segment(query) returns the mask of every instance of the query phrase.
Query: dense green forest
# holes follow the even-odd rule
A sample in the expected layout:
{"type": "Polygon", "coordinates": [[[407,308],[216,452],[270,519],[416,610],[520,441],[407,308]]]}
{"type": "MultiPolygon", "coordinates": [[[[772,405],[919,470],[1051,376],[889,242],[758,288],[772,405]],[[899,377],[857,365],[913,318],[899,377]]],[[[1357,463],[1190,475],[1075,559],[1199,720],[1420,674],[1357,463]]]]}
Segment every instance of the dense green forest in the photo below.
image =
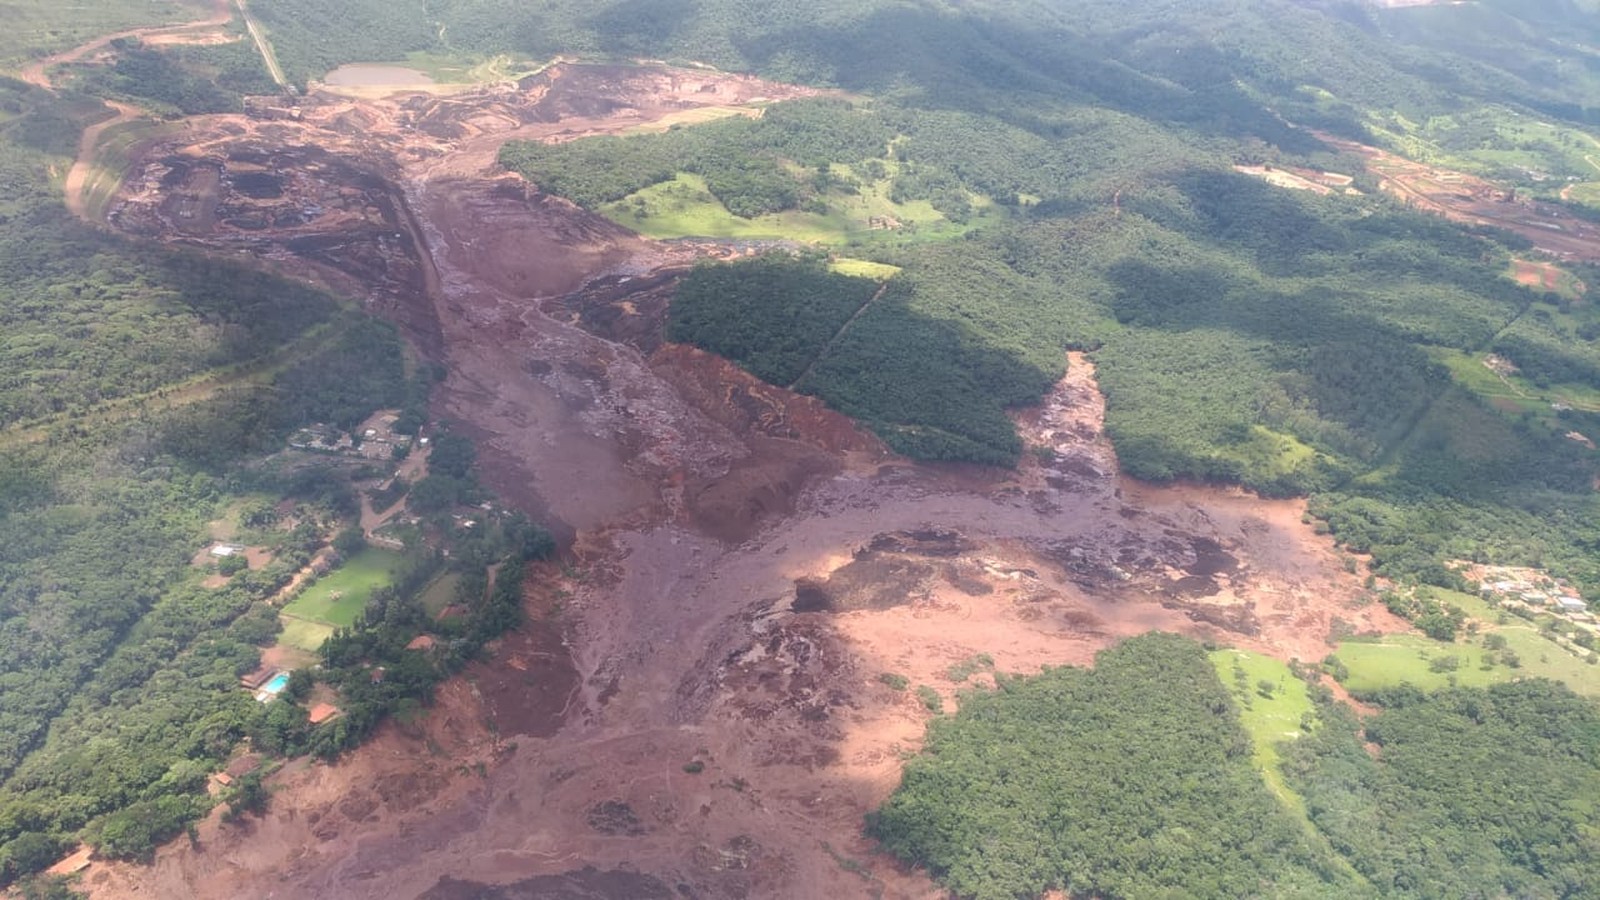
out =
{"type": "MultiPolygon", "coordinates": [[[[956,5],[939,0],[811,3],[659,0],[649,3],[556,1],[531,10],[513,0],[358,0],[334,5],[306,0],[263,0],[252,7],[273,33],[281,62],[292,80],[303,83],[347,61],[402,60],[408,53],[511,54],[541,60],[559,54],[694,61],[781,78],[915,100],[918,105],[957,108],[1026,120],[1050,117],[1047,107],[1062,96],[1192,128],[1205,135],[1252,133],[1276,142],[1285,127],[1260,101],[1267,96],[1288,120],[1359,129],[1360,109],[1397,109],[1410,114],[1457,107],[1461,94],[1499,92],[1525,102],[1582,104],[1584,82],[1551,77],[1552,49],[1525,42],[1539,63],[1502,69],[1461,51],[1475,49],[1472,39],[1429,41],[1426,27],[1402,35],[1411,45],[1383,38],[1384,29],[1400,29],[1405,17],[1342,3],[1315,4],[1273,0],[1210,0],[1181,4],[1133,4],[1111,0],[1024,0],[956,5]]],[[[1508,21],[1536,17],[1505,2],[1495,6],[1508,21]]],[[[1548,15],[1596,27],[1583,14],[1553,11],[1548,15]]],[[[1479,30],[1505,42],[1522,29],[1479,30]]]]}
{"type": "Polygon", "coordinates": [[[118,39],[110,45],[116,56],[109,64],[89,64],[75,67],[71,72],[73,88],[99,96],[135,102],[159,115],[181,115],[238,112],[244,95],[276,94],[277,89],[252,42],[243,36],[226,44],[153,48],[133,38],[118,39]]]}
{"type": "Polygon", "coordinates": [[[666,335],[670,340],[694,343],[734,361],[761,378],[778,385],[797,382],[836,333],[872,298],[879,286],[871,280],[829,272],[822,258],[797,260],[773,254],[730,266],[703,264],[683,283],[674,299],[666,335]]]}
{"type": "Polygon", "coordinates": [[[1156,633],[1134,638],[1097,655],[1093,669],[1055,668],[1034,677],[999,677],[996,690],[964,694],[959,714],[932,722],[923,753],[908,763],[902,785],[868,825],[889,851],[926,867],[957,895],[988,900],[1041,895],[1049,890],[1108,897],[1190,896],[1207,898],[1321,896],[1354,893],[1352,884],[1314,850],[1297,823],[1272,797],[1250,763],[1250,740],[1238,723],[1232,700],[1200,646],[1175,635],[1156,633]]]}
{"type": "MultiPolygon", "coordinates": [[[[291,430],[316,421],[350,429],[377,408],[400,408],[413,431],[423,419],[435,371],[409,363],[395,329],[301,284],[202,256],[139,245],[85,226],[66,213],[48,175],[75,146],[72,132],[102,114],[93,101],[4,82],[0,101],[13,115],[0,126],[0,252],[6,277],[0,300],[6,375],[0,382],[0,885],[39,870],[82,838],[110,857],[143,857],[212,807],[206,784],[244,738],[267,754],[337,753],[363,738],[387,714],[425,702],[432,686],[520,616],[520,565],[551,551],[549,536],[519,516],[499,517],[455,541],[449,560],[419,546],[353,625],[328,643],[315,679],[299,678],[301,695],[318,681],[337,691],[343,715],[314,728],[293,699],[260,704],[238,685],[281,629],[271,599],[327,544],[330,530],[360,512],[352,477],[372,477],[337,461],[275,462],[291,430]],[[206,584],[190,557],[212,540],[212,522],[237,519],[272,560],[263,566],[231,569],[221,585],[206,584]],[[459,617],[432,624],[417,599],[424,582],[447,567],[460,574],[459,617]],[[425,626],[440,636],[442,650],[425,657],[402,649],[425,626]],[[278,527],[277,498],[293,500],[298,526],[278,527]],[[391,676],[374,685],[372,665],[385,665],[391,676]],[[507,563],[492,592],[486,571],[507,563]]],[[[452,501],[477,491],[470,442],[441,433],[435,473],[415,487],[439,499],[425,512],[447,531],[452,501]]]]}
{"type": "Polygon", "coordinates": [[[1448,689],[1428,696],[1408,686],[1368,697],[1383,710],[1358,724],[1346,706],[1324,702],[1319,711],[1326,724],[1286,749],[1285,771],[1290,784],[1305,798],[1311,820],[1382,896],[1433,898],[1478,897],[1589,897],[1600,891],[1595,842],[1600,816],[1592,799],[1600,796],[1600,710],[1557,683],[1535,680],[1477,689],[1448,689]],[[1377,748],[1375,755],[1363,746],[1363,739],[1377,748]]]}
{"type": "Polygon", "coordinates": [[[1305,799],[1308,820],[1298,821],[1272,798],[1249,763],[1249,742],[1238,722],[1238,710],[1199,645],[1177,636],[1151,633],[1097,654],[1094,669],[1055,668],[1033,677],[997,676],[996,689],[967,692],[956,715],[932,722],[924,752],[909,763],[901,786],[868,826],[888,850],[927,869],[961,897],[1034,897],[1049,889],[1111,897],[1587,897],[1600,889],[1593,842],[1600,821],[1600,710],[1557,683],[1537,680],[1425,694],[1409,686],[1365,697],[1382,709],[1362,722],[1318,687],[1318,715],[1283,745],[1287,783],[1305,799]]]}
{"type": "Polygon", "coordinates": [[[686,171],[703,176],[711,193],[734,214],[745,218],[799,207],[814,190],[818,174],[798,176],[785,169],[786,162],[815,169],[834,164],[850,165],[882,156],[893,133],[878,117],[838,100],[807,100],[775,105],[759,119],[735,117],[697,127],[629,137],[605,137],[563,144],[512,142],[501,151],[500,161],[545,189],[589,208],[622,198],[686,171]]]}

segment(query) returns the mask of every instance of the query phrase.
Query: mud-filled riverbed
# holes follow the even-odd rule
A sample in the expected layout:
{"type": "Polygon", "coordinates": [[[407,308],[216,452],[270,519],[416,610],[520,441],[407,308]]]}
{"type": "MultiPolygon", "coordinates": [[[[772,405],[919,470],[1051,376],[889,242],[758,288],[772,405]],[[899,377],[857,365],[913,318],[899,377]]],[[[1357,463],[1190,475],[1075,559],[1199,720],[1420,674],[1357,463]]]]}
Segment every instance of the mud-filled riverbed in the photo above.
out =
{"type": "Polygon", "coordinates": [[[555,140],[622,130],[697,104],[728,105],[805,93],[751,79],[671,70],[558,67],[523,83],[444,98],[419,95],[374,102],[312,95],[297,122],[221,117],[197,120],[178,142],[154,148],[112,216],[124,230],[301,266],[364,298],[449,370],[434,409],[477,439],[489,484],[514,503],[557,525],[570,544],[569,558],[530,579],[527,604],[538,626],[503,640],[494,658],[449,684],[421,721],[388,726],[376,740],[334,765],[296,763],[274,778],[273,810],[259,823],[204,822],[198,840],[164,847],[152,867],[95,864],[85,882],[95,897],[759,897],[938,896],[933,883],[872,853],[861,819],[891,792],[930,715],[924,704],[878,677],[890,672],[958,703],[957,691],[991,677],[956,664],[982,656],[1003,672],[1091,661],[1094,652],[1125,636],[1160,628],[1303,660],[1321,659],[1335,618],[1358,630],[1399,628],[1381,609],[1354,605],[1360,587],[1303,519],[1303,505],[1207,487],[1150,488],[1123,478],[1101,426],[1103,407],[1090,361],[1077,355],[1049,398],[1016,418],[1034,453],[1015,472],[913,465],[816,401],[759,383],[719,358],[661,342],[659,326],[677,271],[723,246],[650,242],[494,169],[494,150],[509,136],[555,140]],[[203,188],[219,213],[201,227],[175,219],[173,195],[203,188]],[[174,161],[215,160],[216,184],[171,176],[174,161]]]}

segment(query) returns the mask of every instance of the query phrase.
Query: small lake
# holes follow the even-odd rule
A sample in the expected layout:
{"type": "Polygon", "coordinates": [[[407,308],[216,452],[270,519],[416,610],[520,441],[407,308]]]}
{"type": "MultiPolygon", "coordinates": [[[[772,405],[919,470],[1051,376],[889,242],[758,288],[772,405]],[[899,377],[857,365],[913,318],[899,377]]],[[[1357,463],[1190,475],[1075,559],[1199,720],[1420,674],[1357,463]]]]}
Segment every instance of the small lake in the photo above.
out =
{"type": "Polygon", "coordinates": [[[434,84],[433,80],[426,72],[399,66],[372,64],[347,64],[329,72],[323,79],[325,84],[337,86],[360,87],[417,86],[434,84]]]}

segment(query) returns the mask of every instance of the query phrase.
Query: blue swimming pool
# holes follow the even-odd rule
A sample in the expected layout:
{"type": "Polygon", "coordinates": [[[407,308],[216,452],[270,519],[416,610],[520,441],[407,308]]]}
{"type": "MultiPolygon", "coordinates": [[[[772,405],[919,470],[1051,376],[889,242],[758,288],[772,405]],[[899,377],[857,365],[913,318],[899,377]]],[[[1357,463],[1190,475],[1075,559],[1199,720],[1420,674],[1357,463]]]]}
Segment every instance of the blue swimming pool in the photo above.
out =
{"type": "Polygon", "coordinates": [[[270,694],[275,694],[281,692],[286,686],[290,677],[288,672],[280,672],[264,685],[262,690],[270,694]]]}

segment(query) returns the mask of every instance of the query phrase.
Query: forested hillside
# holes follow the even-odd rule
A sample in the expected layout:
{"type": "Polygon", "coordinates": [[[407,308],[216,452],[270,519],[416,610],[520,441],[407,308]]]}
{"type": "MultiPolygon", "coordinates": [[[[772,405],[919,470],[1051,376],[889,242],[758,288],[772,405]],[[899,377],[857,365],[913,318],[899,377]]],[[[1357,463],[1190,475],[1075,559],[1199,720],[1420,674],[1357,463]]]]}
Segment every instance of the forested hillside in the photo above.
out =
{"type": "MultiPolygon", "coordinates": [[[[703,168],[685,148],[704,146],[762,162],[784,205],[841,205],[851,189],[933,200],[933,213],[948,220],[987,202],[986,218],[960,241],[914,227],[823,233],[838,251],[902,267],[880,295],[841,331],[819,318],[809,344],[824,347],[796,386],[867,422],[897,449],[924,458],[1011,463],[1021,451],[1003,409],[1032,401],[1060,374],[1065,348],[1092,349],[1108,401],[1107,426],[1129,473],[1156,481],[1182,477],[1241,483],[1271,495],[1312,494],[1314,510],[1355,550],[1373,553],[1379,574],[1457,584],[1443,562],[1460,558],[1539,565],[1600,590],[1594,451],[1566,434],[1600,431],[1588,406],[1539,415],[1501,411],[1440,360],[1497,352],[1543,383],[1596,384],[1596,312],[1513,284],[1503,272],[1528,241],[1510,233],[1466,230],[1377,197],[1363,162],[1325,146],[1299,124],[1362,133],[1370,115],[1446,115],[1482,96],[1517,97],[1521,81],[1467,62],[1459,79],[1437,78],[1378,31],[1372,12],[1347,9],[1347,19],[1275,4],[1198,3],[1163,19],[1141,5],[1056,4],[1077,14],[1062,30],[1141,36],[1043,60],[1025,35],[996,55],[987,37],[1016,10],[1009,4],[972,12],[960,33],[915,25],[853,36],[916,45],[853,55],[858,65],[803,77],[885,92],[870,104],[832,108],[849,130],[814,131],[803,147],[784,143],[764,120],[696,126],[661,135],[508,147],[501,159],[547,189],[636,225],[677,233],[661,216],[683,215],[683,234],[704,218],[661,203],[646,185],[703,168]],[[1363,190],[1324,197],[1281,189],[1226,170],[1237,161],[1346,173],[1363,190]],[[1204,104],[1179,114],[1162,98],[1176,86],[1236,105],[1224,113],[1204,104]],[[1078,61],[1118,53],[1117,78],[1092,76],[1078,61]],[[889,58],[900,68],[892,91],[864,69],[889,58]],[[1332,44],[1362,57],[1362,73],[1324,55],[1332,44]],[[1222,77],[1254,86],[1237,94],[1215,90],[1222,77]],[[1294,31],[1298,58],[1276,52],[1294,31]],[[1188,64],[1173,68],[1178,45],[1188,64]]],[[[730,332],[777,334],[796,325],[775,307],[751,306],[740,320],[700,317],[714,278],[703,272],[689,278],[670,333],[718,349],[730,332]]],[[[771,291],[772,275],[746,263],[742,275],[714,277],[733,296],[771,291]]],[[[733,216],[759,216],[772,207],[745,201],[707,175],[709,193],[733,216]]],[[[708,5],[667,43],[711,34],[723,14],[708,5]]],[[[783,122],[829,108],[815,103],[774,106],[766,115],[783,122]]],[[[774,349],[745,343],[730,356],[747,361],[774,349]]],[[[834,26],[824,11],[810,26],[822,34],[834,26]]]]}
{"type": "MultiPolygon", "coordinates": [[[[239,684],[279,639],[282,623],[273,604],[302,569],[361,547],[361,531],[346,528],[361,508],[352,482],[383,470],[334,460],[277,458],[292,430],[315,422],[347,430],[384,406],[401,409],[416,429],[435,373],[408,360],[395,329],[303,284],[211,258],[135,244],[79,222],[65,210],[49,172],[63,168],[77,131],[105,112],[82,95],[58,96],[8,80],[0,85],[0,102],[12,115],[0,127],[0,264],[5,276],[0,295],[0,478],[0,885],[39,871],[82,838],[107,857],[142,858],[222,800],[246,811],[266,802],[257,779],[251,792],[208,796],[208,782],[245,739],[267,755],[336,754],[362,739],[389,711],[415,702],[521,614],[517,565],[550,550],[547,536],[517,515],[495,520],[457,543],[449,560],[420,545],[348,628],[325,646],[317,675],[301,672],[291,699],[260,703],[239,684]],[[461,583],[462,617],[434,627],[417,598],[425,585],[448,568],[461,583]],[[257,546],[267,562],[196,565],[220,526],[257,546]],[[313,727],[301,702],[317,683],[339,699],[342,716],[313,727]],[[451,649],[426,659],[403,649],[425,627],[448,636],[451,649]],[[488,591],[486,570],[504,562],[499,591],[488,591]],[[368,667],[386,661],[393,674],[373,685],[368,667]]],[[[454,501],[482,495],[473,479],[471,444],[444,434],[434,475],[416,486],[439,503],[428,511],[447,520],[454,501]]]]}
{"type": "Polygon", "coordinates": [[[1235,719],[1231,701],[1199,646],[1173,634],[1153,634],[1131,639],[1098,655],[1093,669],[1055,668],[1033,678],[1000,678],[994,691],[968,693],[957,716],[933,723],[924,753],[910,762],[899,790],[868,826],[890,851],[928,868],[959,896],[988,900],[1041,895],[1050,890],[1111,897],[1187,896],[1210,898],[1357,894],[1357,886],[1317,852],[1291,816],[1277,805],[1249,764],[1249,740],[1235,719]]]}
{"type": "MultiPolygon", "coordinates": [[[[996,690],[967,692],[958,714],[932,724],[924,752],[909,763],[900,788],[869,825],[892,853],[927,867],[959,896],[1001,899],[1056,891],[1119,897],[1588,897],[1600,889],[1592,841],[1600,816],[1590,799],[1600,790],[1600,711],[1559,684],[1537,680],[1428,695],[1409,687],[1367,696],[1382,710],[1362,721],[1316,686],[1317,712],[1305,714],[1298,735],[1281,735],[1288,784],[1305,800],[1306,817],[1300,820],[1275,802],[1252,771],[1238,707],[1197,644],[1170,634],[1136,637],[1098,655],[1093,669],[1055,668],[1033,677],[997,677],[996,690]]],[[[1269,680],[1254,701],[1267,703],[1275,689],[1269,680]]]]}

